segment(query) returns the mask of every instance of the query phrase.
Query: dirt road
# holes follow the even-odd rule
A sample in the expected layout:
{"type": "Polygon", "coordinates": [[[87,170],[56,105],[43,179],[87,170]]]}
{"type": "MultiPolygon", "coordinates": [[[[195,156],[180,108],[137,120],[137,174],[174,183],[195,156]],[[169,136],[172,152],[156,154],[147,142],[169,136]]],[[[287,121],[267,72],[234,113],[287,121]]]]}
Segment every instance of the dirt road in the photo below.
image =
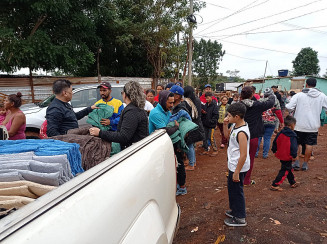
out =
{"type": "MultiPolygon", "coordinates": [[[[327,156],[327,125],[321,129],[318,144],[314,149],[315,160],[310,163],[308,172],[298,171],[294,172],[296,179],[300,184],[299,188],[291,189],[286,178],[282,185],[283,191],[279,192],[274,192],[268,189],[280,169],[280,161],[270,151],[268,159],[262,159],[262,149],[255,160],[252,178],[256,181],[255,185],[245,187],[247,217],[248,227],[226,227],[222,221],[227,217],[223,214],[228,207],[227,179],[225,174],[227,170],[226,149],[219,149],[219,155],[215,157],[201,156],[197,155],[197,165],[195,171],[187,171],[187,184],[188,194],[176,198],[182,209],[180,228],[173,244],[209,243],[214,244],[222,243],[226,244],[231,243],[284,243],[327,243],[327,166],[326,162],[327,156]]],[[[216,131],[216,140],[220,141],[219,131],[216,131]]]]}

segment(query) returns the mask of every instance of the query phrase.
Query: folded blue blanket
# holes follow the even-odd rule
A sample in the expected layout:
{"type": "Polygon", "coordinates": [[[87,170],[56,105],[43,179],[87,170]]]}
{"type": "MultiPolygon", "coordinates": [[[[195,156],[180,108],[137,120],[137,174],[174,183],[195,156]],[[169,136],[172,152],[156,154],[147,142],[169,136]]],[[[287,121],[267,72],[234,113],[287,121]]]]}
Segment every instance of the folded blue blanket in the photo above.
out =
{"type": "Polygon", "coordinates": [[[69,143],[57,140],[49,139],[39,140],[35,139],[29,139],[25,140],[0,140],[0,154],[12,154],[17,153],[28,152],[32,151],[38,156],[46,156],[59,155],[66,154],[71,168],[72,173],[74,176],[78,173],[84,172],[82,165],[81,154],[79,150],[79,145],[75,143],[69,143]]]}

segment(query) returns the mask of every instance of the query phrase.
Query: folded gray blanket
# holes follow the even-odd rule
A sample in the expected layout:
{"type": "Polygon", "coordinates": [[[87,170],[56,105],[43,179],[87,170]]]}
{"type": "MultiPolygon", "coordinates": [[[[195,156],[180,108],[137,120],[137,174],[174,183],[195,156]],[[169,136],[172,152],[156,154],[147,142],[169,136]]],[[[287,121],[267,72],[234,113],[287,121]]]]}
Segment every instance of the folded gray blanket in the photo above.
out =
{"type": "Polygon", "coordinates": [[[30,160],[35,156],[34,152],[22,152],[24,153],[7,154],[1,154],[0,159],[0,163],[1,161],[14,160],[12,159],[19,160],[30,160]]]}
{"type": "Polygon", "coordinates": [[[14,181],[12,180],[8,180],[9,177],[12,177],[12,179],[17,178],[15,179],[19,178],[19,180],[26,180],[45,185],[55,186],[59,186],[59,185],[64,183],[60,178],[59,172],[53,173],[42,173],[25,170],[8,169],[0,170],[0,181],[14,181]],[[6,175],[6,179],[5,177],[1,177],[3,174],[6,175]]]}

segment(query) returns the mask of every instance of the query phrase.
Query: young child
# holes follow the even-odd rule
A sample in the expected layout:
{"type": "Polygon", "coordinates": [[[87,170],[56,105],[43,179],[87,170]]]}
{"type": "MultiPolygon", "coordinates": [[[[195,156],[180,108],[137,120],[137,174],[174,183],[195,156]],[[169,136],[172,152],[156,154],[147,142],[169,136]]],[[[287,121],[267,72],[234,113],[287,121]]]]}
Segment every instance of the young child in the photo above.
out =
{"type": "Polygon", "coordinates": [[[289,115],[285,118],[284,123],[285,127],[279,132],[273,142],[272,150],[275,154],[276,157],[280,160],[281,164],[281,168],[275,180],[274,180],[270,189],[274,191],[281,191],[280,184],[281,186],[286,176],[292,188],[294,188],[298,186],[294,178],[292,166],[292,161],[295,161],[297,156],[297,136],[294,131],[296,120],[293,116],[289,115]]]}
{"type": "Polygon", "coordinates": [[[224,133],[229,140],[229,145],[227,150],[228,160],[228,167],[229,171],[228,178],[228,182],[229,205],[230,209],[224,213],[231,218],[225,219],[224,223],[229,226],[246,226],[247,224],[246,220],[245,201],[243,189],[243,184],[245,176],[250,167],[249,147],[250,145],[250,134],[248,126],[244,119],[246,111],[246,106],[242,103],[236,103],[229,106],[227,110],[228,114],[224,121],[223,127],[224,129],[224,133]],[[228,123],[234,123],[229,130],[228,128],[228,123]]]}
{"type": "Polygon", "coordinates": [[[221,101],[221,105],[219,107],[219,113],[218,124],[217,124],[219,129],[221,133],[221,146],[219,147],[224,148],[225,146],[226,143],[227,145],[227,140],[225,136],[224,137],[223,129],[223,125],[224,119],[226,116],[227,110],[229,106],[228,101],[228,97],[226,96],[222,96],[221,101]]]}

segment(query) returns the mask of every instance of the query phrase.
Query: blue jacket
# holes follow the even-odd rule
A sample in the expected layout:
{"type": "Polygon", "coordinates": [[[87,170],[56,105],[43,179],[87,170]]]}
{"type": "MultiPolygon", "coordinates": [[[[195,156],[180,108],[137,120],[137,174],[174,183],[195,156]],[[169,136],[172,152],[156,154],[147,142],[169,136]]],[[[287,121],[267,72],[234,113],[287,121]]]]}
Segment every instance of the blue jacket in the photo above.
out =
{"type": "Polygon", "coordinates": [[[149,134],[158,129],[165,128],[169,122],[170,116],[171,116],[171,112],[169,111],[164,111],[164,110],[160,104],[158,104],[155,108],[151,110],[149,117],[149,134]]]}

